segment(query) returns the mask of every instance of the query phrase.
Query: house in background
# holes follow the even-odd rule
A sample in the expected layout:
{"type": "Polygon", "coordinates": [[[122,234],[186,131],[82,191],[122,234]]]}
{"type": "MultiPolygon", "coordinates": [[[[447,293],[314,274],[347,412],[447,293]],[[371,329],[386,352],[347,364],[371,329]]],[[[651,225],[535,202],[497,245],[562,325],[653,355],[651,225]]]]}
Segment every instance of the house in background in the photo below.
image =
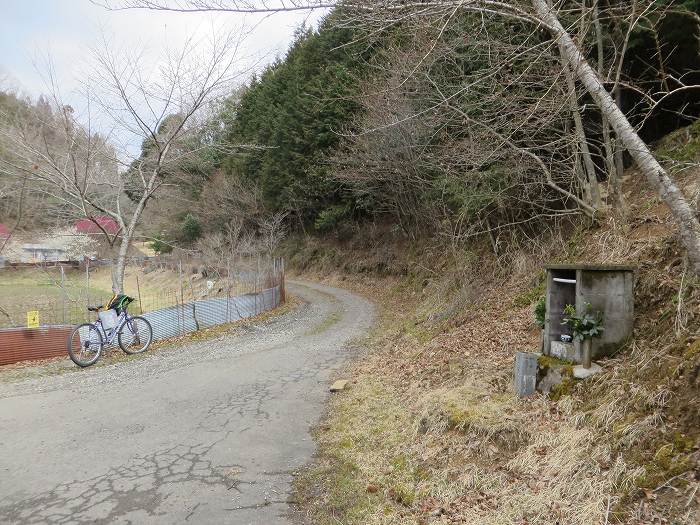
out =
{"type": "Polygon", "coordinates": [[[22,263],[35,263],[62,262],[67,260],[66,249],[62,246],[58,244],[51,245],[43,244],[24,244],[22,247],[22,253],[20,259],[22,263]]]}
{"type": "Polygon", "coordinates": [[[86,257],[91,258],[96,257],[99,246],[97,236],[89,234],[77,232],[73,226],[68,228],[58,228],[47,231],[23,232],[8,238],[2,253],[5,263],[16,264],[51,264],[69,262],[82,262],[86,257]]]}
{"type": "Polygon", "coordinates": [[[107,233],[110,235],[114,235],[118,233],[120,229],[119,225],[115,219],[105,215],[97,216],[92,219],[85,218],[76,222],[74,226],[77,232],[81,234],[87,234],[94,235],[107,233]]]}

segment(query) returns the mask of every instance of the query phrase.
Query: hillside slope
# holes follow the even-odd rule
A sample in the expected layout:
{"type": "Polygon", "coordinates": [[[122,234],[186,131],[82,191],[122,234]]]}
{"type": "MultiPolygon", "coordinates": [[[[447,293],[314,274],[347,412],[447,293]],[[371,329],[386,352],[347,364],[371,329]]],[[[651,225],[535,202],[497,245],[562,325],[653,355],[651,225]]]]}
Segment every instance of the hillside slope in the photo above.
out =
{"type": "MultiPolygon", "coordinates": [[[[302,506],[312,522],[358,524],[456,523],[491,524],[697,523],[700,518],[700,402],[697,395],[700,384],[700,279],[689,274],[667,210],[631,169],[623,182],[629,209],[627,222],[611,217],[596,225],[562,225],[531,240],[525,247],[495,256],[489,246],[475,246],[471,252],[438,252],[425,246],[411,256],[400,243],[352,240],[332,247],[317,242],[299,249],[291,259],[308,268],[342,268],[326,276],[372,296],[380,306],[381,322],[365,356],[346,371],[352,388],[333,399],[328,416],[316,433],[320,448],[316,463],[298,480],[302,506]],[[511,376],[515,351],[538,349],[538,333],[533,321],[532,307],[543,291],[543,263],[554,261],[618,262],[636,264],[634,340],[614,358],[601,361],[605,373],[585,382],[568,381],[550,395],[522,401],[513,396],[511,376]],[[377,270],[394,277],[375,277],[377,270]]],[[[690,198],[697,193],[700,124],[668,136],[657,148],[660,155],[673,165],[676,176],[690,198]]]]}

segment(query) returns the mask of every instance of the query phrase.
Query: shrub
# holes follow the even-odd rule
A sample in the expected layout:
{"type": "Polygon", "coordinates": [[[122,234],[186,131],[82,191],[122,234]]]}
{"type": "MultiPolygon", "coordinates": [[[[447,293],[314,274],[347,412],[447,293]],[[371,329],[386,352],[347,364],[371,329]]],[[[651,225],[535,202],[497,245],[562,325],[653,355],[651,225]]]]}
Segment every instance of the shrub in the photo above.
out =
{"type": "Polygon", "coordinates": [[[340,222],[350,214],[350,209],[348,205],[335,205],[321,211],[316,218],[314,226],[318,231],[328,231],[338,226],[340,222]]]}
{"type": "Polygon", "coordinates": [[[587,303],[585,307],[587,312],[579,315],[573,305],[566,305],[564,312],[567,316],[562,323],[567,325],[571,328],[574,339],[579,341],[600,336],[603,330],[603,317],[601,312],[597,312],[594,316],[589,312],[591,304],[587,303]]]}
{"type": "Polygon", "coordinates": [[[159,238],[155,238],[150,244],[150,247],[158,254],[164,254],[171,253],[173,249],[172,245],[159,238]]]}
{"type": "Polygon", "coordinates": [[[198,239],[199,239],[202,234],[202,227],[199,220],[192,214],[188,213],[184,218],[181,228],[181,238],[184,242],[188,243],[192,243],[198,239]]]}
{"type": "Polygon", "coordinates": [[[534,311],[535,322],[539,327],[543,329],[545,325],[546,305],[545,298],[543,295],[537,302],[535,306],[534,311]]]}

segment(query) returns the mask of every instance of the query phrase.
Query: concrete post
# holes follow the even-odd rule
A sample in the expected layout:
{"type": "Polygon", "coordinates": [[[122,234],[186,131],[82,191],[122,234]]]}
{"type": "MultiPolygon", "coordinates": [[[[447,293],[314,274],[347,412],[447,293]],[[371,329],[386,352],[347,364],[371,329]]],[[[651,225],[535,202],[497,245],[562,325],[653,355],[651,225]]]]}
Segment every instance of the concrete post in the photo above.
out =
{"type": "Polygon", "coordinates": [[[536,386],[538,363],[538,355],[530,352],[516,352],[514,380],[515,393],[521,398],[530,396],[534,394],[536,390],[536,386]]]}

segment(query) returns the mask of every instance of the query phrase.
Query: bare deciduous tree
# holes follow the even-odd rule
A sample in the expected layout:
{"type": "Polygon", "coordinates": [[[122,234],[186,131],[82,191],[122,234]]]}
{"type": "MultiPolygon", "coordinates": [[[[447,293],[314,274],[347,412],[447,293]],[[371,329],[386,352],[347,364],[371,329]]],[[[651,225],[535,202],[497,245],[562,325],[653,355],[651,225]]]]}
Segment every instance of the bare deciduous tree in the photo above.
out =
{"type": "Polygon", "coordinates": [[[125,0],[118,2],[101,1],[95,0],[99,4],[114,9],[142,9],[185,12],[198,12],[221,11],[237,13],[271,13],[295,11],[309,11],[318,9],[333,8],[338,2],[334,0],[218,0],[125,0]]]}
{"type": "Polygon", "coordinates": [[[4,215],[11,215],[7,212],[11,210],[14,216],[14,221],[6,235],[0,237],[0,256],[8,245],[13,235],[20,226],[25,215],[25,207],[27,188],[27,176],[23,177],[3,177],[0,182],[0,201],[5,209],[4,215]]]}
{"type": "Polygon", "coordinates": [[[114,49],[107,41],[93,56],[94,67],[83,92],[84,114],[79,115],[64,102],[51,70],[49,74],[53,111],[51,120],[37,116],[39,125],[29,125],[23,121],[8,122],[0,127],[0,136],[12,153],[1,160],[4,170],[26,175],[44,194],[63,203],[67,216],[91,218],[117,250],[113,270],[113,289],[115,293],[123,292],[123,280],[128,251],[145,207],[163,185],[173,182],[168,178],[185,162],[210,145],[196,139],[206,121],[197,117],[211,102],[229,91],[232,80],[243,72],[233,70],[239,41],[228,35],[214,38],[205,45],[199,47],[189,40],[178,53],[166,52],[156,64],[146,62],[143,53],[130,53],[114,49]],[[119,233],[111,237],[96,219],[97,215],[106,215],[117,221],[119,233]],[[112,132],[107,136],[98,134],[94,129],[105,120],[110,121],[112,132]],[[134,143],[141,146],[141,151],[134,151],[134,143]],[[120,147],[118,141],[132,145],[120,147]]]}
{"type": "Polygon", "coordinates": [[[579,137],[570,121],[570,105],[559,59],[548,51],[550,44],[535,33],[509,31],[500,18],[490,15],[482,17],[471,16],[452,22],[424,17],[403,25],[402,29],[415,36],[411,41],[376,58],[371,67],[375,73],[364,84],[358,101],[364,108],[338,152],[332,158],[338,177],[354,191],[358,202],[370,201],[370,209],[393,213],[405,231],[426,226],[447,236],[450,243],[486,233],[495,238],[503,228],[533,229],[537,220],[582,212],[593,217],[599,208],[581,188],[590,183],[577,172],[579,137]],[[462,37],[467,25],[472,28],[468,41],[462,37]]]}
{"type": "Polygon", "coordinates": [[[266,257],[271,260],[280,244],[285,237],[287,232],[284,221],[286,217],[286,213],[279,212],[268,216],[263,217],[258,221],[259,227],[259,232],[258,236],[262,254],[266,257]]]}
{"type": "MultiPolygon", "coordinates": [[[[486,15],[492,14],[531,24],[534,30],[545,29],[550,33],[554,44],[553,49],[558,49],[573,74],[593,99],[604,120],[603,127],[610,125],[620,143],[635,161],[640,171],[670,209],[680,231],[681,238],[695,272],[700,274],[700,223],[686,197],[653,155],[606,88],[599,71],[595,71],[572,37],[571,30],[563,25],[557,8],[543,0],[532,0],[528,2],[493,0],[438,0],[407,2],[403,0],[385,0],[380,2],[365,0],[347,0],[343,2],[324,2],[312,0],[269,1],[265,0],[123,0],[113,5],[122,8],[140,8],[185,11],[274,12],[294,10],[327,8],[341,5],[349,15],[347,25],[367,28],[370,34],[378,33],[417,17],[450,18],[458,11],[468,11],[486,15]]],[[[618,177],[617,168],[609,167],[612,176],[618,177]]],[[[610,159],[610,140],[606,139],[607,155],[610,159]]],[[[666,79],[662,60],[658,67],[666,79]]],[[[615,74],[615,83],[619,83],[619,74],[615,74]]],[[[451,100],[448,93],[445,101],[451,100]]]]}
{"type": "Polygon", "coordinates": [[[700,273],[700,224],[688,200],[666,171],[659,163],[604,86],[601,80],[585,58],[576,44],[557,18],[556,13],[542,0],[532,0],[536,13],[545,21],[561,46],[563,55],[576,73],[577,77],[590,94],[614,130],[618,138],[635,162],[651,186],[655,188],[662,200],[666,203],[679,227],[681,238],[696,273],[700,273]]]}

